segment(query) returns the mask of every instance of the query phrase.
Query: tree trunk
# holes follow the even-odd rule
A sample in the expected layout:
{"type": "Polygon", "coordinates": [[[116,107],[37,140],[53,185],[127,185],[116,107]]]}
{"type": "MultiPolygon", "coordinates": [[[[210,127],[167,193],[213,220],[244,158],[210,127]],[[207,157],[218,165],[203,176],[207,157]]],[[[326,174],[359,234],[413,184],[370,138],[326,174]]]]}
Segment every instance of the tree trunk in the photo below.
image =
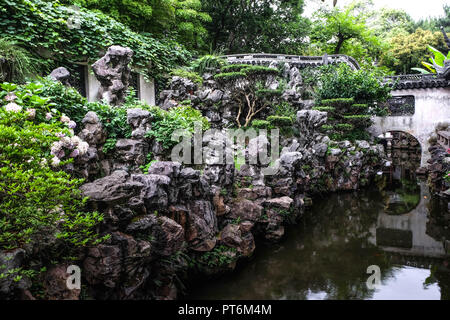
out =
{"type": "Polygon", "coordinates": [[[338,42],[335,49],[334,54],[339,54],[343,44],[346,39],[342,36],[343,35],[338,34],[338,42]]]}

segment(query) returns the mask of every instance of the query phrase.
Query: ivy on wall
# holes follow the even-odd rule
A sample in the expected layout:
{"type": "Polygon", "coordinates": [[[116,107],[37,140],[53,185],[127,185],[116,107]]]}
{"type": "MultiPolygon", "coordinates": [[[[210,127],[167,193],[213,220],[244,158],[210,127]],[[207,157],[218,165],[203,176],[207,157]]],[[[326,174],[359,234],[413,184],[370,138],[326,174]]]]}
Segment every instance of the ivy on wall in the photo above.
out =
{"type": "Polygon", "coordinates": [[[112,45],[120,45],[129,47],[134,51],[133,68],[141,73],[147,78],[154,78],[158,80],[167,75],[169,71],[178,65],[186,63],[190,58],[189,52],[172,40],[160,41],[148,36],[133,32],[128,27],[101,13],[84,9],[74,10],[73,8],[64,6],[57,1],[27,0],[1,0],[0,5],[0,35],[13,39],[30,51],[36,54],[51,67],[72,63],[87,62],[92,63],[105,53],[106,49],[112,45]]]}

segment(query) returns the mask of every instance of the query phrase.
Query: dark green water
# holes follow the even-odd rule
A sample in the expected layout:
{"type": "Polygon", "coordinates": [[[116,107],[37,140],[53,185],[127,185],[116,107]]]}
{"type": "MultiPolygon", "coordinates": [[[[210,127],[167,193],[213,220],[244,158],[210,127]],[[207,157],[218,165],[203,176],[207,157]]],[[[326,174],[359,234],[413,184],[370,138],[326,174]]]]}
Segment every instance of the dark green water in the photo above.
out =
{"type": "Polygon", "coordinates": [[[341,193],[315,199],[313,208],[305,215],[300,224],[287,229],[287,237],[281,244],[266,246],[258,243],[255,255],[250,261],[244,263],[232,274],[197,284],[188,295],[188,299],[363,299],[450,299],[450,271],[445,246],[448,230],[443,226],[449,222],[441,219],[446,213],[442,207],[432,204],[426,183],[416,180],[410,171],[403,172],[395,168],[387,176],[388,184],[382,192],[378,188],[352,193],[341,193]],[[369,277],[367,268],[373,265],[379,266],[381,273],[381,283],[374,289],[369,289],[366,283],[369,277]]]}

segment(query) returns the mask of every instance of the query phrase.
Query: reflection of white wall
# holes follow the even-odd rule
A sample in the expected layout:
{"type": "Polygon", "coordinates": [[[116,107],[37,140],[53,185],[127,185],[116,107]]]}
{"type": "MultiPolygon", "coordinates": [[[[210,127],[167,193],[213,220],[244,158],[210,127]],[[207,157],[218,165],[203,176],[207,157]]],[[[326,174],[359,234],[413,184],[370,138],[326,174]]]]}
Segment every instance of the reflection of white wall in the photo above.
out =
{"type": "Polygon", "coordinates": [[[422,165],[425,165],[430,157],[428,140],[439,122],[450,119],[450,88],[435,88],[431,89],[413,89],[393,91],[392,96],[406,96],[411,95],[415,96],[415,102],[416,108],[414,116],[384,117],[374,117],[375,124],[370,129],[376,137],[388,131],[401,131],[406,132],[412,135],[420,142],[422,149],[422,165]]]}
{"type": "MultiPolygon", "coordinates": [[[[139,100],[143,101],[150,105],[155,105],[156,100],[155,97],[155,85],[153,80],[149,81],[145,80],[143,76],[139,74],[138,96],[139,100]]],[[[98,101],[98,95],[100,86],[100,82],[96,78],[90,66],[86,66],[85,72],[86,76],[86,94],[88,101],[98,101]]]]}
{"type": "Polygon", "coordinates": [[[383,212],[379,214],[377,225],[372,227],[370,230],[372,236],[369,240],[372,244],[376,245],[376,228],[384,228],[400,230],[408,230],[412,231],[413,237],[413,246],[411,249],[388,247],[380,247],[385,251],[425,257],[442,257],[446,255],[446,253],[442,242],[438,242],[426,234],[426,225],[428,221],[428,207],[430,196],[428,189],[425,182],[421,182],[421,201],[417,207],[409,213],[401,215],[389,215],[383,212]]]}

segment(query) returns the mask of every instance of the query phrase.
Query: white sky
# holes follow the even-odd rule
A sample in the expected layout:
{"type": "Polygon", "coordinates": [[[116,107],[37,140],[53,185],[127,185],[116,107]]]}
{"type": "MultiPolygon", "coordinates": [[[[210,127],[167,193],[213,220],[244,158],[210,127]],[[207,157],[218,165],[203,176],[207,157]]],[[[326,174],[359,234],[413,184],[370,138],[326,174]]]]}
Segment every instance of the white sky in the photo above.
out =
{"type": "MultiPolygon", "coordinates": [[[[385,7],[397,9],[402,9],[409,13],[413,19],[418,20],[424,18],[444,15],[443,5],[445,4],[450,5],[450,0],[381,0],[374,0],[373,2],[377,8],[385,7]]],[[[305,13],[308,17],[314,12],[317,7],[317,2],[322,3],[318,0],[305,0],[305,13]]],[[[338,6],[343,6],[348,4],[352,2],[352,0],[338,0],[338,6]]],[[[332,4],[332,0],[324,0],[329,3],[332,4]]]]}

